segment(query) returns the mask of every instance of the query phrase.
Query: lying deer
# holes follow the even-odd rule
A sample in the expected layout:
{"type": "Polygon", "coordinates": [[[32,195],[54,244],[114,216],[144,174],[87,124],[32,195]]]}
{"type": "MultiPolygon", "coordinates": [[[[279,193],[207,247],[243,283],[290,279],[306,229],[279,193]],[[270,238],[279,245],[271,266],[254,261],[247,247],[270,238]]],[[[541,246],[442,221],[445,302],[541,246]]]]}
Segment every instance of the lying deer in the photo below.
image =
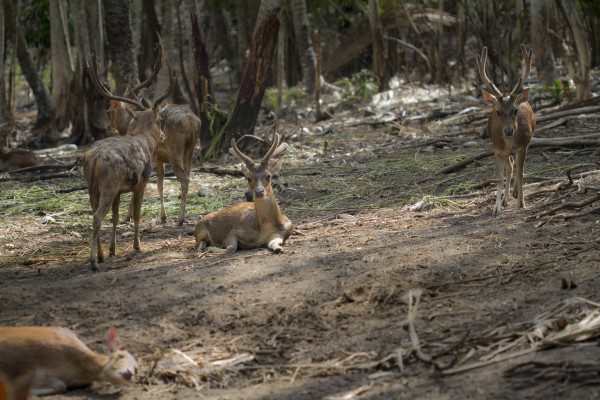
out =
{"type": "Polygon", "coordinates": [[[28,392],[38,395],[45,395],[63,392],[70,389],[87,387],[95,381],[105,381],[115,384],[129,383],[137,372],[137,364],[135,358],[125,350],[120,349],[116,332],[112,329],[108,332],[107,343],[110,355],[101,355],[91,350],[69,329],[56,327],[0,327],[0,373],[6,380],[5,390],[8,398],[26,399],[28,392]]]}
{"type": "Polygon", "coordinates": [[[271,168],[269,162],[271,158],[285,150],[285,145],[280,145],[280,136],[276,133],[272,145],[266,154],[259,163],[255,163],[252,159],[239,150],[233,138],[230,152],[244,162],[242,170],[248,181],[249,187],[253,194],[253,202],[243,202],[209,214],[200,219],[195,229],[196,249],[229,253],[234,252],[239,248],[245,249],[258,247],[264,245],[276,253],[284,251],[281,246],[290,235],[293,229],[293,224],[287,217],[282,214],[275,197],[271,184],[271,168]],[[208,244],[215,247],[206,248],[208,244]]]}
{"type": "MultiPolygon", "coordinates": [[[[164,163],[171,164],[175,175],[181,186],[181,200],[177,223],[180,227],[184,221],[186,201],[187,200],[193,153],[196,146],[200,131],[200,119],[186,107],[172,104],[167,104],[160,109],[159,114],[162,129],[166,138],[164,143],[159,144],[154,160],[157,172],[157,182],[161,206],[161,222],[165,224],[167,219],[164,207],[163,181],[164,177],[164,163]]],[[[117,131],[122,135],[126,135],[130,123],[133,118],[131,111],[119,100],[110,100],[109,117],[109,123],[107,129],[111,131],[117,131]]],[[[159,68],[155,66],[152,73],[148,79],[132,89],[125,92],[124,97],[130,94],[135,97],[141,89],[149,85],[158,74],[159,68]]],[[[126,220],[130,219],[133,208],[133,201],[126,216],[126,220]]],[[[158,57],[162,55],[162,47],[158,45],[158,57]]]]}
{"type": "Polygon", "coordinates": [[[5,148],[3,144],[3,140],[0,140],[0,172],[9,171],[21,168],[38,165],[40,162],[34,153],[30,151],[22,149],[18,149],[12,150],[5,148]]]}
{"type": "Polygon", "coordinates": [[[104,262],[104,257],[100,241],[101,224],[112,205],[112,220],[113,224],[109,255],[115,255],[116,243],[116,228],[118,224],[120,197],[122,193],[133,192],[134,243],[133,248],[135,252],[140,252],[139,229],[140,211],[145,188],[151,174],[155,155],[158,145],[164,141],[165,137],[160,127],[159,111],[160,103],[170,95],[173,89],[173,79],[168,59],[164,58],[170,80],[168,89],[156,102],[152,108],[147,108],[139,101],[113,95],[99,79],[96,69],[96,61],[94,56],[92,62],[87,62],[91,79],[97,90],[106,98],[131,104],[140,111],[132,112],[133,118],[128,127],[128,135],[108,138],[95,142],[84,154],[84,171],[88,184],[91,204],[94,213],[91,249],[91,266],[94,271],[98,270],[98,262],[104,262]]]}
{"type": "Polygon", "coordinates": [[[501,212],[502,206],[508,204],[511,180],[513,172],[513,163],[516,155],[516,175],[512,194],[518,201],[519,208],[525,207],[523,192],[523,181],[526,153],[535,128],[536,120],[534,111],[528,102],[529,88],[523,88],[522,83],[529,75],[532,59],[532,50],[528,50],[522,43],[521,49],[525,64],[524,72],[508,95],[503,94],[486,75],[487,47],[482,48],[482,55],[477,55],[476,60],[479,73],[483,82],[492,93],[482,89],[484,98],[493,107],[488,119],[487,128],[487,133],[491,139],[495,158],[498,186],[493,214],[497,215],[501,212]],[[504,195],[501,193],[504,187],[504,195]]]}

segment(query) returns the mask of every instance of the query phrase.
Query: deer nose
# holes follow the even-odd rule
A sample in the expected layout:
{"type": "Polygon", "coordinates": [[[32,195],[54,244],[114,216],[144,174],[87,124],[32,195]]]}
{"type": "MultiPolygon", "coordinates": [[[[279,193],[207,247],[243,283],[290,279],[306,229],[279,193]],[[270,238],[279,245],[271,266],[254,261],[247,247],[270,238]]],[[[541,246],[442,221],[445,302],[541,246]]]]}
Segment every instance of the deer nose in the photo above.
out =
{"type": "Polygon", "coordinates": [[[256,188],[255,191],[255,196],[261,198],[259,197],[263,197],[265,192],[263,188],[256,188]]]}
{"type": "Polygon", "coordinates": [[[504,128],[504,132],[505,136],[513,136],[514,134],[514,128],[512,127],[508,127],[510,128],[504,128]]]}
{"type": "Polygon", "coordinates": [[[122,377],[126,380],[129,381],[131,380],[133,375],[131,371],[129,370],[126,371],[121,373],[122,377]]]}

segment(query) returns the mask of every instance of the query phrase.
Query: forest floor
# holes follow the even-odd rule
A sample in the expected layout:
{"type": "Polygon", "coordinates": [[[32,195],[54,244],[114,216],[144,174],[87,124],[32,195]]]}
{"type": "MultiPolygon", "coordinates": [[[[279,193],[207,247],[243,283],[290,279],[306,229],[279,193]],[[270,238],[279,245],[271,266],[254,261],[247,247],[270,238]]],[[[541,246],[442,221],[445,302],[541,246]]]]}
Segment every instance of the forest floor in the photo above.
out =
{"type": "MultiPolygon", "coordinates": [[[[564,200],[582,200],[600,188],[600,174],[588,174],[567,190],[534,183],[558,177],[557,184],[566,181],[565,171],[575,168],[576,173],[597,169],[589,161],[598,159],[598,149],[533,148],[527,157],[526,209],[518,209],[514,198],[498,217],[491,216],[495,186],[485,184],[495,176],[492,158],[485,158],[452,174],[438,174],[442,168],[490,148],[488,139],[477,138],[481,125],[440,142],[404,136],[388,125],[370,124],[338,129],[327,135],[327,151],[323,153],[323,137],[307,136],[294,143],[283,172],[289,187],[278,195],[282,209],[298,227],[285,246],[286,253],[275,255],[262,248],[228,255],[196,255],[191,233],[199,215],[242,200],[245,184],[242,178],[194,172],[185,226],[174,227],[180,185],[173,179],[166,183],[167,226],[158,223],[158,202],[155,177],[151,181],[144,201],[142,223],[142,254],[132,255],[132,225],[123,222],[118,229],[117,256],[101,265],[101,273],[89,271],[89,237],[91,218],[86,190],[56,195],[55,190],[84,184],[82,178],[63,178],[45,181],[1,183],[0,206],[0,325],[58,325],[73,328],[93,349],[104,352],[103,337],[110,326],[117,328],[123,345],[138,358],[142,370],[136,384],[120,387],[102,384],[53,398],[223,399],[392,398],[431,399],[487,398],[599,398],[600,347],[597,342],[571,343],[502,359],[506,351],[529,349],[540,329],[559,330],[587,309],[585,304],[557,309],[565,314],[552,320],[556,307],[578,298],[599,302],[600,217],[597,213],[569,219],[559,216],[527,219],[564,200]],[[493,359],[497,362],[450,375],[451,369],[493,359]],[[201,185],[211,188],[208,198],[196,195],[201,185]],[[193,367],[180,354],[191,356],[200,365],[193,367]],[[421,351],[416,348],[413,333],[419,336],[421,351]]],[[[598,127],[599,115],[589,118],[576,118],[539,136],[581,135],[598,127]]],[[[107,252],[110,221],[103,224],[103,244],[107,252]]],[[[231,166],[232,158],[224,158],[221,164],[231,166]]],[[[123,200],[121,215],[125,213],[128,198],[123,200]]]]}

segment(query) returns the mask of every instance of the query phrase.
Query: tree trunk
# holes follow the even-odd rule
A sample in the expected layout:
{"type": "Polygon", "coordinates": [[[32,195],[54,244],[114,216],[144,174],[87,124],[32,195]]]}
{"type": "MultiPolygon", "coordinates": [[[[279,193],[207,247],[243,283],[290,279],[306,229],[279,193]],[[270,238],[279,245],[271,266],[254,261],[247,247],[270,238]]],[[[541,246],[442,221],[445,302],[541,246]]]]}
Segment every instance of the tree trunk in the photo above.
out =
{"type": "Polygon", "coordinates": [[[10,33],[11,37],[11,41],[17,49],[17,57],[23,73],[36,98],[37,106],[37,118],[33,129],[45,131],[51,131],[54,120],[55,106],[53,101],[47,89],[44,85],[36,65],[34,64],[28,51],[26,40],[21,29],[17,29],[15,17],[16,11],[12,1],[4,1],[4,10],[6,31],[10,33]],[[15,31],[17,38],[14,37],[15,31]]]}
{"type": "MultiPolygon", "coordinates": [[[[8,115],[6,107],[6,99],[5,72],[5,65],[4,61],[5,47],[5,30],[4,13],[4,9],[0,4],[0,119],[4,120],[8,118],[8,115]]],[[[1,136],[0,140],[2,140],[1,136]]]]}
{"type": "Polygon", "coordinates": [[[387,46],[383,36],[384,35],[379,14],[379,0],[369,0],[369,21],[372,39],[371,42],[373,50],[373,70],[379,81],[379,91],[387,90],[389,86],[387,51],[387,46]]]}
{"type": "MultiPolygon", "coordinates": [[[[161,17],[160,19],[163,45],[167,56],[168,56],[172,66],[172,70],[176,77],[179,77],[179,55],[176,31],[175,26],[175,14],[174,16],[175,6],[173,0],[163,0],[161,3],[161,17]]],[[[154,101],[164,93],[168,87],[169,79],[166,70],[162,70],[158,77],[154,93],[154,101]]],[[[178,80],[176,78],[172,96],[167,100],[176,103],[182,103],[182,95],[178,80]]]]}
{"type": "Polygon", "coordinates": [[[314,89],[316,73],[316,56],[312,41],[308,22],[307,9],[305,0],[292,0],[292,10],[294,30],[300,56],[303,80],[303,83],[308,93],[313,93],[314,89]]]}
{"type": "Polygon", "coordinates": [[[241,69],[236,49],[234,47],[231,33],[231,28],[223,10],[224,5],[222,0],[212,0],[210,4],[211,8],[211,15],[214,20],[214,23],[216,38],[221,47],[224,56],[227,60],[230,68],[238,82],[241,78],[241,69]]]}
{"type": "Polygon", "coordinates": [[[591,65],[591,51],[589,42],[585,31],[583,13],[581,6],[578,1],[561,0],[562,10],[570,28],[577,51],[577,70],[575,76],[573,77],[576,84],[576,97],[578,101],[589,99],[591,96],[590,73],[591,65]]]}
{"type": "Polygon", "coordinates": [[[197,16],[192,7],[189,8],[191,27],[190,42],[193,52],[194,63],[196,68],[193,85],[196,96],[197,107],[200,111],[201,126],[200,135],[200,140],[203,145],[209,143],[211,139],[210,128],[211,121],[210,116],[211,106],[215,104],[214,89],[212,78],[209,65],[209,58],[203,33],[199,24],[197,16]]]}
{"type": "Polygon", "coordinates": [[[129,84],[134,85],[139,83],[137,76],[137,65],[134,55],[133,46],[132,31],[130,21],[129,0],[104,0],[104,21],[106,28],[106,33],[108,44],[108,52],[111,63],[111,71],[115,80],[116,86],[116,93],[123,94],[129,84]]]}
{"type": "Polygon", "coordinates": [[[56,106],[55,125],[58,131],[62,131],[69,123],[71,119],[71,112],[72,105],[71,101],[76,99],[70,94],[70,87],[73,76],[73,72],[70,58],[68,38],[68,30],[63,29],[67,26],[62,23],[66,17],[66,4],[64,0],[50,0],[50,16],[51,30],[50,28],[52,79],[52,95],[56,106]]]}
{"type": "Polygon", "coordinates": [[[547,0],[530,0],[530,7],[531,35],[531,41],[535,59],[535,65],[539,80],[546,85],[554,84],[557,76],[550,38],[548,34],[548,22],[549,6],[547,0]]]}
{"type": "Polygon", "coordinates": [[[279,16],[284,0],[262,0],[260,7],[255,28],[252,37],[249,55],[244,70],[242,81],[234,107],[227,124],[226,144],[232,138],[238,138],[246,134],[251,134],[254,130],[266,85],[270,75],[270,69],[276,45],[280,23],[279,16]]]}

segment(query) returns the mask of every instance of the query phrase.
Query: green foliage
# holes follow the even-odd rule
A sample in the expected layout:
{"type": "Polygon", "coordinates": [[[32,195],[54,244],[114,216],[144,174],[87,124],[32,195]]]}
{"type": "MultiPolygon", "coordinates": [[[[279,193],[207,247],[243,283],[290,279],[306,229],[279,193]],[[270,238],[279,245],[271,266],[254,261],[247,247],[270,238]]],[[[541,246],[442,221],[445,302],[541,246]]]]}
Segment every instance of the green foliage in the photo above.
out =
{"type": "Polygon", "coordinates": [[[227,112],[223,110],[216,103],[211,107],[210,114],[210,132],[212,137],[212,141],[210,146],[205,155],[206,158],[212,158],[217,154],[223,143],[222,142],[225,137],[225,133],[227,129],[228,125],[228,116],[227,112]]]}
{"type": "MultiPolygon", "coordinates": [[[[304,105],[310,100],[300,87],[291,87],[284,90],[282,100],[282,108],[291,108],[304,105]]],[[[265,89],[265,94],[263,98],[263,107],[272,112],[277,112],[277,96],[278,90],[274,87],[265,89]]]]}
{"type": "Polygon", "coordinates": [[[539,101],[544,98],[546,94],[550,94],[554,99],[554,103],[562,103],[564,96],[564,89],[563,84],[560,80],[556,80],[553,85],[542,86],[534,87],[530,95],[530,102],[535,103],[539,101]]]}
{"type": "Polygon", "coordinates": [[[474,187],[475,187],[475,184],[471,183],[458,183],[460,184],[452,185],[448,187],[442,191],[442,195],[447,196],[463,194],[467,193],[472,192],[474,187]]]}
{"type": "Polygon", "coordinates": [[[20,10],[20,21],[27,43],[31,46],[40,48],[46,52],[50,52],[50,11],[49,0],[22,0],[20,10]]]}
{"type": "Polygon", "coordinates": [[[378,83],[375,74],[369,70],[364,69],[348,77],[344,78],[336,83],[344,88],[344,100],[351,103],[357,102],[367,102],[371,100],[371,96],[378,91],[378,83]]]}
{"type": "Polygon", "coordinates": [[[329,147],[329,143],[328,139],[324,137],[323,140],[323,152],[326,153],[329,147]]]}

